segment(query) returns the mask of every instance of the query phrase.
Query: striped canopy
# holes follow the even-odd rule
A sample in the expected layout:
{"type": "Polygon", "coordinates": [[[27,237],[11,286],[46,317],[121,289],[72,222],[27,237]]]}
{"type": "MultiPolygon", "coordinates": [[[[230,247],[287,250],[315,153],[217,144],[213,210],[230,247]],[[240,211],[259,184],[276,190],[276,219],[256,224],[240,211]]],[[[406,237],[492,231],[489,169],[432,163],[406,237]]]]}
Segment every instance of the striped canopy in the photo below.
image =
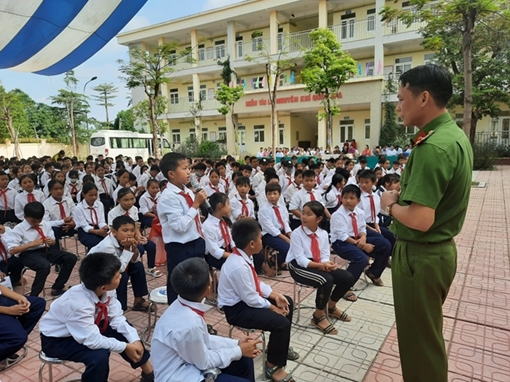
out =
{"type": "Polygon", "coordinates": [[[0,69],[8,69],[24,72],[31,72],[44,75],[54,75],[63,73],[76,67],[92,56],[114,37],[135,15],[148,0],[0,0],[0,69]]]}

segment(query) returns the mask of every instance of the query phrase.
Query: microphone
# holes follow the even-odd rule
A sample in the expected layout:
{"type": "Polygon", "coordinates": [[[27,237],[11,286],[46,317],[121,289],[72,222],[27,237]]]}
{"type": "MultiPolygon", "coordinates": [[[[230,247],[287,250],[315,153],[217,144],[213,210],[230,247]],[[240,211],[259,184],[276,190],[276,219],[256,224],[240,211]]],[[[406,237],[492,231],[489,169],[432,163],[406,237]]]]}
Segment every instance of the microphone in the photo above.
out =
{"type": "MultiPolygon", "coordinates": [[[[190,181],[191,185],[195,191],[195,194],[201,191],[203,189],[197,181],[195,177],[190,176],[190,181]]],[[[203,202],[203,206],[206,208],[208,212],[212,214],[213,212],[210,204],[208,200],[207,199],[203,202]]]]}

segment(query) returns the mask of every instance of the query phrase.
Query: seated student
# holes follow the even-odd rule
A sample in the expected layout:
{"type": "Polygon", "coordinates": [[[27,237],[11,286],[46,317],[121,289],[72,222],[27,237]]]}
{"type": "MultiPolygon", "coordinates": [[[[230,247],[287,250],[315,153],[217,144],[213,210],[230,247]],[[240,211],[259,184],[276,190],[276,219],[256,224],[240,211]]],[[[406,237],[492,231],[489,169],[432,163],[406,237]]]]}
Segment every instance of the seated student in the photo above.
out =
{"type": "Polygon", "coordinates": [[[105,175],[105,169],[103,165],[97,164],[95,170],[96,172],[95,183],[98,189],[99,196],[100,200],[103,205],[105,213],[105,219],[107,219],[107,214],[110,210],[114,204],[112,197],[113,192],[115,188],[114,182],[105,175]]]}
{"type": "Polygon", "coordinates": [[[70,195],[74,202],[77,203],[77,195],[81,192],[82,188],[82,184],[79,178],[80,172],[79,174],[78,170],[73,169],[68,172],[67,175],[68,180],[66,182],[66,186],[68,187],[70,195]]]}
{"type": "Polygon", "coordinates": [[[68,280],[70,276],[77,259],[76,255],[68,252],[61,251],[56,244],[53,231],[49,223],[43,220],[45,212],[44,205],[37,201],[26,204],[24,208],[24,221],[16,226],[6,234],[5,241],[9,252],[13,255],[18,255],[23,265],[36,272],[30,295],[33,296],[38,296],[44,288],[44,284],[50,271],[51,264],[56,264],[60,265],[60,270],[58,276],[51,289],[51,295],[55,297],[64,293],[65,284],[68,280]]]}
{"type": "MultiPolygon", "coordinates": [[[[388,174],[378,180],[377,189],[377,193],[380,197],[384,191],[395,191],[400,192],[400,177],[396,174],[388,174]]],[[[392,221],[392,217],[382,213],[380,210],[378,214],[379,220],[379,225],[382,227],[388,228],[392,221]]]]}
{"type": "Polygon", "coordinates": [[[340,174],[335,174],[332,179],[331,183],[322,195],[325,205],[326,209],[328,210],[330,214],[334,213],[339,207],[341,204],[341,192],[344,186],[345,182],[344,177],[340,174]]]}
{"type": "Polygon", "coordinates": [[[49,193],[48,185],[51,180],[57,180],[61,182],[64,186],[64,192],[63,196],[70,197],[69,189],[65,185],[65,175],[62,171],[58,170],[56,170],[52,172],[52,177],[45,183],[43,192],[46,199],[50,196],[50,191],[49,193]]]}
{"type": "Polygon", "coordinates": [[[31,174],[24,174],[20,179],[20,183],[22,192],[15,196],[14,209],[16,217],[21,221],[25,218],[23,218],[24,212],[24,206],[28,203],[37,201],[42,203],[45,199],[43,192],[39,190],[35,189],[36,179],[35,175],[31,174]]]}
{"type": "Polygon", "coordinates": [[[104,215],[103,205],[97,200],[98,196],[98,189],[96,185],[92,183],[87,183],[82,191],[83,200],[76,205],[74,218],[76,223],[76,228],[78,232],[78,240],[87,248],[91,248],[97,245],[108,233],[109,227],[105,220],[104,215]]]}
{"type": "Polygon", "coordinates": [[[227,175],[226,170],[226,165],[224,161],[219,161],[215,164],[215,168],[218,172],[220,177],[220,183],[224,186],[225,192],[228,196],[229,191],[232,187],[231,186],[231,181],[227,175]]]}
{"type": "Polygon", "coordinates": [[[292,185],[293,181],[293,176],[294,168],[291,162],[284,162],[286,163],[282,166],[281,173],[277,175],[279,175],[279,181],[280,185],[282,188],[282,193],[284,196],[289,186],[292,185]]]}
{"type": "Polygon", "coordinates": [[[216,378],[216,382],[255,382],[253,359],[260,353],[256,345],[262,341],[255,341],[248,337],[238,341],[233,339],[210,335],[203,318],[204,313],[212,307],[201,303],[211,293],[211,288],[208,267],[200,258],[190,258],[178,264],[171,274],[171,282],[179,296],[158,320],[153,334],[151,346],[156,380],[170,382],[199,382],[204,381],[204,370],[215,368],[221,369],[221,374],[216,378]]]}
{"type": "Polygon", "coordinates": [[[289,185],[284,193],[284,199],[287,206],[290,202],[295,193],[302,189],[302,185],[303,177],[302,178],[303,172],[302,170],[295,170],[294,175],[293,182],[289,185]]]}
{"type": "Polygon", "coordinates": [[[328,317],[348,322],[352,319],[344,312],[337,309],[336,304],[354,284],[352,276],[349,272],[338,268],[337,264],[330,260],[330,248],[328,235],[326,231],[319,228],[319,223],[325,217],[323,205],[316,201],[305,203],[301,217],[303,224],[292,233],[290,248],[286,258],[292,278],[302,284],[309,285],[317,288],[316,303],[316,310],[312,317],[312,324],[326,334],[337,334],[338,332],[328,320],[328,317]],[[328,310],[326,315],[326,306],[328,310]]]}
{"type": "Polygon", "coordinates": [[[391,174],[395,174],[400,176],[402,174],[402,170],[400,161],[398,160],[396,160],[392,162],[392,168],[386,173],[391,174]]]}
{"type": "Polygon", "coordinates": [[[44,220],[48,222],[52,227],[57,245],[60,247],[59,240],[65,236],[74,236],[76,224],[73,218],[74,214],[75,205],[71,198],[63,196],[64,194],[64,184],[57,180],[52,180],[48,183],[47,187],[50,193],[50,197],[44,201],[45,213],[44,220]]]}
{"type": "Polygon", "coordinates": [[[140,255],[141,257],[146,250],[147,254],[147,265],[148,263],[147,273],[154,277],[161,277],[162,275],[160,271],[156,269],[155,263],[156,255],[156,246],[154,242],[149,240],[141,234],[140,228],[138,208],[134,205],[136,201],[133,191],[129,188],[123,188],[118,191],[117,198],[117,206],[112,209],[108,214],[108,224],[112,226],[114,219],[119,216],[128,216],[132,218],[135,223],[137,228],[135,234],[136,239],[140,255]]]}
{"type": "Polygon", "coordinates": [[[20,189],[20,184],[19,179],[20,179],[22,175],[24,175],[20,167],[16,166],[12,167],[10,171],[10,175],[12,176],[12,181],[11,179],[8,185],[8,188],[13,189],[17,194],[20,189]]]}
{"type": "Polygon", "coordinates": [[[0,366],[6,362],[15,362],[19,357],[16,353],[26,344],[28,337],[38,322],[46,307],[46,301],[42,298],[31,296],[26,297],[11,290],[3,285],[0,285],[0,339],[0,366]]]}
{"type": "Polygon", "coordinates": [[[7,249],[7,244],[5,240],[6,236],[6,232],[8,232],[12,229],[0,224],[0,282],[4,281],[6,276],[10,277],[12,285],[15,286],[21,285],[21,274],[23,266],[19,258],[10,254],[10,253],[7,249]]]}
{"type": "Polygon", "coordinates": [[[202,225],[203,232],[206,246],[206,254],[205,259],[208,264],[216,269],[220,269],[227,258],[231,255],[233,248],[233,244],[230,231],[230,222],[228,219],[231,213],[231,209],[228,197],[223,193],[215,193],[210,196],[209,201],[212,211],[202,225]]]}
{"type": "MultiPolygon", "coordinates": [[[[277,174],[276,176],[276,171],[272,168],[267,168],[264,174],[264,179],[258,186],[255,190],[255,193],[258,207],[260,208],[267,200],[266,195],[266,191],[265,191],[267,184],[279,184],[279,178],[277,174]]],[[[286,210],[286,205],[282,194],[280,192],[280,197],[277,203],[286,210]]]]}
{"type": "MultiPolygon", "coordinates": [[[[358,280],[360,276],[367,264],[367,256],[373,257],[375,262],[365,271],[376,279],[379,279],[386,266],[389,257],[391,253],[390,243],[386,239],[378,240],[367,237],[364,211],[357,205],[360,203],[361,191],[357,185],[346,185],[342,191],[342,206],[332,215],[331,222],[331,237],[332,247],[336,254],[350,262],[347,270],[353,276],[354,284],[358,280]]],[[[351,292],[349,292],[343,297],[350,301],[356,301],[357,297],[351,292]]]]}
{"type": "Polygon", "coordinates": [[[17,194],[15,190],[9,187],[9,177],[4,171],[0,171],[0,224],[4,224],[7,222],[11,222],[18,223],[21,221],[16,217],[14,209],[15,202],[15,198],[17,194]]]}
{"type": "Polygon", "coordinates": [[[157,202],[159,195],[160,197],[159,182],[155,179],[150,179],[146,184],[146,190],[139,199],[140,213],[140,221],[142,227],[152,227],[152,221],[157,215],[157,202]]]}
{"type": "Polygon", "coordinates": [[[134,297],[134,302],[133,311],[140,311],[147,312],[149,303],[144,298],[148,293],[145,271],[143,264],[140,260],[140,253],[138,249],[138,241],[136,237],[136,227],[135,222],[131,217],[122,215],[115,218],[112,223],[110,233],[97,245],[89,250],[89,255],[93,253],[113,253],[120,259],[121,263],[120,269],[121,279],[116,290],[118,299],[121,304],[123,310],[127,311],[127,298],[128,280],[131,279],[132,286],[134,297]]]}
{"type": "Polygon", "coordinates": [[[220,182],[220,178],[219,171],[215,169],[212,169],[209,173],[209,180],[205,186],[204,189],[205,190],[208,197],[210,197],[213,193],[222,192],[220,193],[225,193],[225,189],[224,185],[220,182]]]}
{"type": "Polygon", "coordinates": [[[112,198],[114,202],[114,205],[116,205],[118,199],[117,194],[121,188],[131,188],[130,181],[129,183],[130,178],[130,174],[128,170],[124,169],[120,169],[116,174],[118,184],[112,194],[112,198]]]}
{"type": "MultiPolygon", "coordinates": [[[[261,252],[262,248],[262,236],[259,224],[254,220],[247,218],[236,221],[232,229],[232,236],[236,247],[233,255],[228,257],[222,268],[218,291],[218,306],[223,308],[228,323],[240,327],[257,329],[271,332],[267,348],[267,361],[265,365],[265,377],[274,381],[294,381],[293,377],[285,372],[284,368],[288,360],[297,360],[300,356],[289,347],[292,318],[294,308],[292,299],[275,291],[268,285],[259,280],[254,269],[252,256],[261,252]]],[[[279,187],[278,183],[273,187],[279,187]]]]}
{"type": "Polygon", "coordinates": [[[250,217],[255,219],[255,214],[253,202],[248,198],[248,194],[250,189],[250,182],[248,177],[238,176],[235,180],[235,188],[236,192],[230,197],[231,213],[230,218],[233,223],[239,219],[250,217]]]}
{"type": "Polygon", "coordinates": [[[160,169],[158,165],[152,165],[149,170],[140,175],[140,176],[137,181],[138,182],[138,186],[143,187],[145,188],[143,189],[147,189],[148,185],[148,181],[152,179],[156,179],[157,175],[160,173],[160,169]]]}
{"type": "Polygon", "coordinates": [[[81,377],[82,382],[108,382],[110,352],[116,352],[135,369],[140,367],[142,371],[140,382],[154,382],[154,374],[149,352],[144,347],[135,328],[127,322],[115,293],[121,279],[120,272],[121,262],[113,253],[95,253],[87,256],[82,260],[79,271],[81,284],[70,289],[62,296],[51,304],[49,311],[40,322],[39,327],[41,334],[41,349],[49,357],[85,364],[86,368],[81,377]]]}
{"type": "Polygon", "coordinates": [[[198,184],[200,184],[203,188],[209,181],[209,179],[205,174],[207,167],[205,163],[200,162],[196,164],[193,167],[194,172],[190,175],[190,177],[194,177],[198,184]]]}
{"type": "Polygon", "coordinates": [[[55,163],[49,162],[44,165],[44,170],[41,174],[40,179],[40,189],[43,190],[48,182],[48,181],[52,179],[52,174],[55,169],[54,164],[55,163]]]}
{"type": "Polygon", "coordinates": [[[262,239],[264,246],[268,246],[279,252],[278,255],[278,266],[281,266],[285,261],[289,247],[292,230],[291,229],[288,222],[288,214],[286,209],[279,204],[281,186],[277,183],[269,183],[266,187],[266,193],[267,201],[260,207],[258,215],[259,222],[262,230],[262,239]]]}

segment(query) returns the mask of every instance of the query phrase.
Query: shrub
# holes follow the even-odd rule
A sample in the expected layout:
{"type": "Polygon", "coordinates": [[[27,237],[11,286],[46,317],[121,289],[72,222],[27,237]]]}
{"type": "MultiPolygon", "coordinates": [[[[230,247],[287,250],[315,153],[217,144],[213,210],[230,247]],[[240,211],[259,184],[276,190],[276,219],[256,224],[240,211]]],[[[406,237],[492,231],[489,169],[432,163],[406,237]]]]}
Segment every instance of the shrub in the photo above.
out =
{"type": "Polygon", "coordinates": [[[198,156],[203,158],[214,159],[220,159],[222,155],[226,155],[226,150],[222,149],[218,143],[209,141],[202,141],[198,147],[198,156]]]}
{"type": "Polygon", "coordinates": [[[497,154],[497,146],[493,143],[487,142],[485,143],[474,143],[473,148],[474,159],[473,168],[475,170],[493,170],[495,161],[497,154]]]}

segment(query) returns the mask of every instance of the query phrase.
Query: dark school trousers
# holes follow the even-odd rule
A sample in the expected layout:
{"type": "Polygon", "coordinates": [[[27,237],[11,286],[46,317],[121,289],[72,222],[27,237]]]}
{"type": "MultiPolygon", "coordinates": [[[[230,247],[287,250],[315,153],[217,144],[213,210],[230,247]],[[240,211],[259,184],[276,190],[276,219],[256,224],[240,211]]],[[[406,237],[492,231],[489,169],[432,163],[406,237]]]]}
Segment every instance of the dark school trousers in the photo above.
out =
{"type": "Polygon", "coordinates": [[[278,237],[273,236],[267,233],[262,237],[262,241],[264,246],[268,246],[279,252],[277,256],[278,266],[285,262],[290,246],[290,244],[286,242],[282,239],[278,237]]]}
{"type": "Polygon", "coordinates": [[[141,256],[146,252],[147,254],[147,260],[148,268],[154,268],[155,266],[156,252],[156,245],[153,241],[149,240],[148,240],[147,244],[144,245],[138,244],[138,250],[141,256]]]}
{"type": "MultiPolygon", "coordinates": [[[[290,297],[285,296],[289,303],[289,313],[286,317],[281,315],[268,309],[260,308],[252,308],[242,301],[233,306],[223,306],[227,321],[231,325],[249,329],[256,329],[270,332],[270,335],[267,347],[267,361],[272,364],[283,367],[287,364],[287,357],[289,346],[293,311],[294,307],[293,301],[290,297]]],[[[275,301],[268,299],[275,306],[275,301]]]]}
{"type": "Polygon", "coordinates": [[[293,231],[301,226],[301,220],[299,219],[295,219],[291,217],[290,219],[289,217],[289,225],[292,231],[293,231]]]}
{"type": "Polygon", "coordinates": [[[205,254],[205,259],[208,264],[210,268],[214,268],[218,270],[221,270],[222,265],[225,263],[226,259],[227,258],[222,258],[218,259],[213,256],[209,254],[205,254]]]}
{"type": "MultiPolygon", "coordinates": [[[[109,363],[110,351],[106,349],[91,349],[82,344],[78,343],[73,337],[47,337],[41,333],[41,348],[47,356],[69,361],[85,364],[86,368],[81,377],[81,382],[107,382],[109,373],[109,363]]],[[[135,363],[126,355],[125,351],[120,354],[123,359],[130,364],[133,369],[143,366],[150,358],[150,354],[146,349],[140,362],[135,363]]],[[[126,338],[108,325],[107,329],[102,335],[106,337],[113,338],[123,342],[128,342],[126,338]]]]}
{"type": "Polygon", "coordinates": [[[393,252],[392,264],[393,291],[399,349],[404,381],[420,382],[425,381],[448,382],[448,362],[443,335],[443,315],[442,306],[447,297],[448,293],[456,272],[457,260],[457,251],[455,243],[452,239],[445,242],[433,244],[397,241],[393,252]]]}
{"type": "Polygon", "coordinates": [[[21,263],[37,273],[31,288],[30,296],[38,296],[43,289],[47,277],[50,272],[51,264],[56,264],[60,265],[60,271],[52,287],[55,290],[60,290],[64,289],[65,285],[69,278],[77,260],[76,255],[59,250],[56,245],[55,245],[47,250],[45,248],[22,252],[19,256],[21,263]]]}
{"type": "Polygon", "coordinates": [[[103,205],[104,209],[105,220],[107,223],[108,219],[108,214],[111,209],[114,205],[114,202],[111,196],[110,196],[103,193],[99,195],[100,201],[103,205]]]}
{"type": "Polygon", "coordinates": [[[81,244],[85,246],[87,248],[85,249],[90,249],[94,247],[100,243],[104,238],[98,235],[93,234],[85,232],[82,228],[78,228],[78,238],[81,244]]]}
{"type": "MultiPolygon", "coordinates": [[[[44,312],[46,305],[46,301],[38,297],[29,296],[27,298],[31,305],[28,313],[20,316],[13,316],[5,314],[0,314],[0,342],[0,361],[14,354],[24,346],[27,341],[29,335],[36,325],[44,312]]],[[[9,307],[17,304],[17,302],[6,297],[0,295],[0,306],[5,307],[9,307]]]]}
{"type": "Polygon", "coordinates": [[[0,210],[0,224],[4,224],[8,222],[18,223],[22,222],[16,216],[14,210],[10,210],[4,211],[6,210],[0,210]]]}
{"type": "Polygon", "coordinates": [[[18,257],[13,256],[6,261],[0,261],[0,271],[9,276],[13,285],[19,282],[21,278],[21,272],[23,268],[23,265],[18,257]]]}
{"type": "Polygon", "coordinates": [[[171,273],[178,264],[187,259],[195,257],[204,258],[206,249],[205,248],[205,240],[200,237],[192,241],[183,244],[175,242],[165,243],[165,249],[167,256],[167,300],[169,305],[177,299],[177,295],[172,286],[170,281],[171,273]]]}
{"type": "Polygon", "coordinates": [[[226,368],[220,370],[223,372],[216,378],[216,382],[255,382],[254,369],[253,359],[243,356],[240,360],[234,361],[226,368]]]}
{"type": "Polygon", "coordinates": [[[148,295],[148,290],[145,272],[145,269],[142,262],[141,261],[134,263],[129,263],[125,271],[121,273],[121,280],[116,290],[117,294],[117,298],[121,304],[123,311],[127,311],[127,290],[128,280],[131,279],[133,293],[135,297],[142,297],[148,295]]]}
{"type": "MultiPolygon", "coordinates": [[[[379,225],[379,227],[381,231],[381,235],[390,242],[391,247],[391,251],[393,250],[396,240],[395,235],[387,228],[381,225],[379,225]]],[[[369,229],[367,229],[367,235],[369,236],[373,236],[373,233],[377,234],[377,232],[375,232],[369,229]]],[[[373,226],[370,224],[366,224],[371,226],[373,226]]]]}
{"type": "Polygon", "coordinates": [[[152,217],[148,217],[140,213],[139,216],[139,220],[141,224],[141,227],[142,229],[146,227],[152,227],[152,222],[154,218],[152,217]]]}
{"type": "Polygon", "coordinates": [[[292,260],[289,264],[289,270],[292,278],[299,283],[311,286],[317,288],[316,299],[316,308],[323,311],[326,307],[330,299],[336,303],[347,293],[354,284],[353,276],[348,271],[341,269],[337,269],[331,272],[320,271],[320,270],[309,268],[304,268],[299,265],[296,260],[292,260]]]}
{"type": "Polygon", "coordinates": [[[61,238],[67,236],[71,237],[75,235],[77,232],[77,231],[73,229],[68,231],[64,231],[61,227],[52,227],[53,232],[54,232],[56,244],[60,250],[60,242],[61,238]]]}

